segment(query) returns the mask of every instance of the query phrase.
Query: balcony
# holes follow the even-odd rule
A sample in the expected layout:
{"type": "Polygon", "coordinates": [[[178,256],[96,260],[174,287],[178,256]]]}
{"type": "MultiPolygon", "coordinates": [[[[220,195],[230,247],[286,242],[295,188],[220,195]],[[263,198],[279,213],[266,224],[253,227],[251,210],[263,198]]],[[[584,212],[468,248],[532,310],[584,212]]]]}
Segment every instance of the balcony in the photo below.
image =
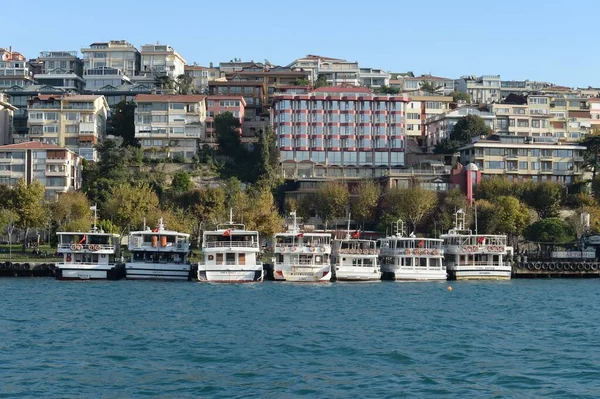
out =
{"type": "Polygon", "coordinates": [[[46,164],[59,165],[67,165],[68,163],[68,159],[64,158],[47,158],[46,160],[46,164]]]}
{"type": "Polygon", "coordinates": [[[62,171],[46,171],[45,175],[48,177],[68,177],[69,175],[68,171],[66,169],[62,171]]]}

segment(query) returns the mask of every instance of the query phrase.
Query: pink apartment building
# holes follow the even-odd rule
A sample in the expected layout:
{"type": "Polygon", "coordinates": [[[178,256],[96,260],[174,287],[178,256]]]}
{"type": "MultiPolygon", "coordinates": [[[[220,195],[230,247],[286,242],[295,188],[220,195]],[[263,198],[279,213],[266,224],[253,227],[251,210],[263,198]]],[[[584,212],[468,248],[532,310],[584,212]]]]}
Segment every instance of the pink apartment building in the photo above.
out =
{"type": "Polygon", "coordinates": [[[281,166],[285,178],[362,177],[378,177],[404,166],[404,124],[405,110],[408,98],[401,95],[390,95],[376,94],[366,87],[323,87],[309,92],[281,93],[275,94],[272,112],[272,123],[280,152],[281,166]]]}
{"type": "Polygon", "coordinates": [[[216,132],[214,126],[214,117],[225,112],[231,112],[235,118],[239,118],[240,122],[240,135],[241,135],[244,119],[246,103],[243,96],[209,95],[206,100],[207,113],[206,122],[206,142],[211,145],[216,145],[217,141],[216,132]]]}

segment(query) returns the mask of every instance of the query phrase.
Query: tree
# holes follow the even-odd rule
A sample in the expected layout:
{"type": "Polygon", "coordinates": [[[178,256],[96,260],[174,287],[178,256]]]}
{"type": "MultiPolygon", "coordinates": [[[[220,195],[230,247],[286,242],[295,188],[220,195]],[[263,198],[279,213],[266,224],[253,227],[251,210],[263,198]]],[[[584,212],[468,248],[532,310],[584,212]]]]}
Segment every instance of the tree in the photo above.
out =
{"type": "Polygon", "coordinates": [[[427,190],[417,185],[410,188],[404,188],[396,187],[389,189],[382,199],[382,222],[386,226],[400,219],[410,224],[412,231],[416,231],[418,225],[434,210],[438,200],[437,194],[433,191],[427,190]]]}
{"type": "MultiPolygon", "coordinates": [[[[134,230],[142,228],[145,219],[151,215],[157,215],[159,207],[159,200],[156,194],[147,183],[139,183],[135,184],[125,183],[121,183],[112,187],[105,205],[103,213],[119,228],[122,235],[127,228],[134,230]]],[[[151,225],[157,221],[146,220],[147,223],[151,225]]]]}
{"type": "Polygon", "coordinates": [[[328,181],[319,186],[314,195],[314,207],[318,217],[324,222],[326,229],[329,222],[330,222],[337,218],[344,217],[348,207],[349,192],[345,182],[328,181]]]}
{"type": "Polygon", "coordinates": [[[471,98],[470,94],[463,92],[456,92],[456,91],[452,93],[453,101],[453,102],[457,102],[464,101],[467,103],[469,103],[471,102],[471,98]]]}
{"type": "Polygon", "coordinates": [[[586,150],[584,152],[584,165],[592,170],[592,181],[595,181],[598,168],[600,167],[600,132],[595,130],[590,134],[586,135],[584,139],[581,141],[581,145],[585,146],[586,150]]]}
{"type": "Polygon", "coordinates": [[[90,227],[90,218],[91,214],[89,201],[83,192],[67,192],[59,195],[58,200],[50,205],[51,219],[61,231],[87,231],[90,227]]]}
{"type": "Polygon", "coordinates": [[[202,231],[208,227],[214,227],[218,222],[220,218],[224,217],[225,213],[226,191],[221,187],[202,187],[197,189],[183,193],[180,199],[180,207],[184,209],[184,213],[191,221],[192,231],[196,238],[199,246],[202,231]]]}
{"type": "Polygon", "coordinates": [[[139,146],[138,140],[135,137],[135,128],[134,121],[136,104],[132,101],[122,101],[111,108],[111,115],[110,124],[113,129],[113,134],[118,137],[121,137],[124,143],[131,146],[139,146]]]}
{"type": "Polygon", "coordinates": [[[172,179],[171,186],[171,190],[175,192],[185,192],[191,189],[193,184],[191,180],[190,175],[186,171],[180,170],[174,174],[172,179]]]}
{"type": "Polygon", "coordinates": [[[271,127],[269,125],[264,131],[260,133],[258,145],[255,151],[258,151],[259,157],[256,171],[256,175],[270,187],[274,186],[277,179],[279,163],[279,151],[276,144],[276,139],[271,127]]]}
{"type": "Polygon", "coordinates": [[[510,181],[504,177],[496,177],[489,179],[484,179],[477,184],[475,194],[478,199],[484,199],[492,201],[501,196],[508,196],[514,194],[515,190],[514,183],[510,181]]]}
{"type": "Polygon", "coordinates": [[[297,78],[296,80],[295,78],[294,85],[297,86],[310,86],[310,81],[306,79],[302,78],[297,78]]]}
{"type": "Polygon", "coordinates": [[[398,94],[400,91],[400,89],[394,87],[383,85],[378,88],[376,88],[372,91],[376,92],[374,93],[391,94],[391,95],[398,94]]]}
{"type": "Polygon", "coordinates": [[[250,192],[250,205],[245,219],[247,228],[251,230],[255,230],[259,232],[260,236],[264,239],[271,236],[275,233],[281,231],[283,224],[283,220],[279,214],[274,202],[274,198],[270,190],[266,187],[258,187],[250,192]]]}
{"type": "MultiPolygon", "coordinates": [[[[437,236],[442,232],[446,231],[454,227],[455,221],[455,214],[459,209],[468,210],[468,201],[466,196],[460,189],[455,187],[445,192],[440,193],[437,209],[431,214],[430,222],[430,227],[434,229],[432,232],[437,236]]],[[[469,219],[465,221],[469,224],[469,219]]]]}
{"type": "Polygon", "coordinates": [[[17,218],[14,223],[15,227],[24,231],[24,237],[23,248],[26,247],[28,233],[30,228],[39,228],[44,226],[47,220],[46,210],[43,203],[45,193],[45,189],[43,184],[36,179],[29,185],[21,178],[13,189],[14,191],[13,203],[14,207],[13,210],[17,218]]]}
{"type": "Polygon", "coordinates": [[[482,135],[486,136],[490,134],[491,130],[485,123],[484,119],[477,115],[466,115],[458,120],[450,134],[450,139],[459,142],[461,145],[466,144],[471,142],[472,138],[477,137],[482,135]]]}
{"type": "Polygon", "coordinates": [[[351,202],[351,211],[354,218],[359,221],[364,228],[365,222],[374,220],[376,215],[380,194],[380,186],[371,180],[364,180],[359,183],[358,187],[354,190],[351,202]]]}
{"type": "Polygon", "coordinates": [[[177,81],[168,75],[158,75],[156,76],[155,77],[155,85],[162,90],[170,94],[174,94],[176,91],[177,81]]]}
{"type": "Polygon", "coordinates": [[[426,80],[424,80],[420,82],[420,89],[421,91],[433,94],[438,93],[443,87],[444,86],[436,85],[434,81],[426,80]]]}
{"type": "Polygon", "coordinates": [[[572,228],[566,222],[559,218],[545,218],[527,226],[524,230],[524,237],[529,241],[551,245],[571,243],[575,240],[575,233],[572,228]]]}
{"type": "Polygon", "coordinates": [[[536,211],[540,218],[544,219],[558,216],[563,196],[563,187],[558,183],[549,181],[545,181],[540,183],[528,185],[524,191],[522,196],[525,203],[536,211]]]}
{"type": "Polygon", "coordinates": [[[246,153],[245,149],[242,145],[239,130],[241,125],[239,118],[234,117],[231,112],[225,112],[218,115],[214,118],[214,122],[219,148],[219,154],[230,157],[235,160],[246,153]]]}
{"type": "Polygon", "coordinates": [[[327,81],[327,75],[323,74],[319,74],[313,86],[315,89],[320,87],[329,86],[329,84],[327,81]]]}
{"type": "Polygon", "coordinates": [[[176,77],[175,84],[177,88],[177,94],[183,95],[194,94],[195,92],[193,84],[193,80],[192,76],[186,74],[182,74],[176,77]]]}
{"type": "Polygon", "coordinates": [[[512,196],[500,196],[494,200],[495,216],[496,220],[495,225],[497,233],[507,234],[512,244],[515,245],[517,239],[522,233],[526,226],[529,225],[531,219],[531,215],[526,205],[522,203],[516,198],[512,196]]]}

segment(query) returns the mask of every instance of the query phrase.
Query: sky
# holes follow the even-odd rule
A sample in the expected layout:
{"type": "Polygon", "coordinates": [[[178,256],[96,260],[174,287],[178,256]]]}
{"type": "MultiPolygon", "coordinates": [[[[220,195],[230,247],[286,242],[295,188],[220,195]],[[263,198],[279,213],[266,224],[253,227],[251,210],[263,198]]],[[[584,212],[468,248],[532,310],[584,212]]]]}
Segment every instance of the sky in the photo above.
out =
{"type": "Polygon", "coordinates": [[[308,53],[360,62],[361,67],[379,68],[393,72],[412,71],[416,74],[429,74],[451,78],[467,75],[500,74],[503,80],[538,80],[573,87],[600,87],[600,76],[597,72],[600,64],[600,33],[597,29],[596,17],[600,12],[600,0],[580,0],[576,2],[561,0],[448,1],[428,0],[384,0],[360,2],[349,0],[259,1],[207,1],[203,0],[170,2],[162,0],[127,1],[103,0],[99,2],[64,0],[53,2],[45,0],[30,0],[24,12],[22,1],[3,2],[0,21],[0,47],[12,47],[29,58],[35,58],[42,50],[79,50],[94,42],[125,39],[137,47],[158,42],[171,45],[191,64],[208,65],[239,58],[245,61],[269,61],[274,65],[286,65],[308,53]]]}

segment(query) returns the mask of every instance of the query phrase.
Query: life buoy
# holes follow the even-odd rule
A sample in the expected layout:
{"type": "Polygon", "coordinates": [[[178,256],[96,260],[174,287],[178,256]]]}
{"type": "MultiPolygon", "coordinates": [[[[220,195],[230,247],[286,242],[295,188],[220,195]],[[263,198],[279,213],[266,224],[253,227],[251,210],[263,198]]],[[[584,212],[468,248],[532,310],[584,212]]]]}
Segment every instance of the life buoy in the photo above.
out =
{"type": "Polygon", "coordinates": [[[72,258],[71,259],[71,255],[67,255],[66,260],[68,261],[66,262],[71,262],[72,258]]]}
{"type": "Polygon", "coordinates": [[[598,265],[597,263],[593,263],[592,265],[591,263],[591,270],[595,271],[598,270],[598,265]]]}
{"type": "Polygon", "coordinates": [[[310,248],[310,252],[315,252],[315,250],[316,250],[314,246],[311,246],[310,248]]]}
{"type": "Polygon", "coordinates": [[[461,252],[465,253],[466,252],[468,251],[467,247],[463,246],[462,248],[461,246],[461,252]]]}
{"type": "Polygon", "coordinates": [[[584,269],[584,265],[583,263],[579,263],[577,264],[577,268],[579,271],[583,271],[584,269]]]}
{"type": "Polygon", "coordinates": [[[178,243],[177,246],[178,249],[181,249],[182,248],[182,244],[180,243],[178,243]]]}
{"type": "Polygon", "coordinates": [[[536,262],[534,266],[536,270],[540,270],[542,268],[542,264],[540,262],[536,262]]]}
{"type": "Polygon", "coordinates": [[[548,263],[544,263],[546,262],[542,263],[542,270],[548,270],[548,263]]]}
{"type": "Polygon", "coordinates": [[[325,247],[323,246],[321,246],[320,249],[321,252],[325,252],[325,247]]]}
{"type": "Polygon", "coordinates": [[[84,247],[80,244],[77,245],[77,250],[82,250],[83,248],[84,247]]]}
{"type": "Polygon", "coordinates": [[[591,265],[589,263],[585,263],[584,268],[587,272],[588,271],[591,270],[591,265]]]}
{"type": "Polygon", "coordinates": [[[426,249],[424,250],[423,251],[424,256],[425,255],[429,255],[429,251],[430,250],[426,249]]]}
{"type": "Polygon", "coordinates": [[[292,246],[291,249],[292,252],[295,252],[297,248],[296,246],[292,246]]]}
{"type": "Polygon", "coordinates": [[[210,261],[214,260],[214,255],[208,255],[208,260],[212,260],[210,261]]]}
{"type": "Polygon", "coordinates": [[[77,248],[77,244],[71,244],[70,247],[71,250],[76,250],[77,248]]]}
{"type": "Polygon", "coordinates": [[[433,251],[433,255],[438,255],[439,253],[440,252],[436,249],[434,250],[433,251]]]}
{"type": "Polygon", "coordinates": [[[420,255],[420,250],[418,249],[414,249],[413,252],[414,254],[419,255],[420,255]]]}
{"type": "Polygon", "coordinates": [[[408,249],[407,249],[403,252],[407,255],[409,255],[411,251],[408,249]]]}
{"type": "Polygon", "coordinates": [[[533,270],[534,268],[534,264],[532,263],[527,263],[527,267],[529,270],[533,270]]]}
{"type": "Polygon", "coordinates": [[[575,271],[577,267],[578,266],[574,263],[570,263],[569,268],[571,271],[575,271]]]}
{"type": "Polygon", "coordinates": [[[548,268],[550,271],[554,271],[556,269],[556,265],[553,263],[549,263],[548,268]]]}
{"type": "Polygon", "coordinates": [[[370,253],[372,254],[376,254],[376,250],[375,249],[371,249],[370,253]]]}

